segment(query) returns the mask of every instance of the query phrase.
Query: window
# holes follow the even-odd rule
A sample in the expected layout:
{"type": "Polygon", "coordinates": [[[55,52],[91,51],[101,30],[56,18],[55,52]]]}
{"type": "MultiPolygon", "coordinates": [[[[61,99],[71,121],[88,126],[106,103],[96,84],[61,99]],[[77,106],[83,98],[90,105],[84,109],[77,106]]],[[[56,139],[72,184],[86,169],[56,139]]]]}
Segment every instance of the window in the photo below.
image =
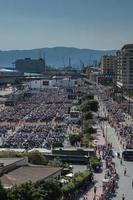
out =
{"type": "Polygon", "coordinates": [[[48,86],[49,85],[49,81],[45,80],[47,81],[43,81],[43,85],[48,86]]]}

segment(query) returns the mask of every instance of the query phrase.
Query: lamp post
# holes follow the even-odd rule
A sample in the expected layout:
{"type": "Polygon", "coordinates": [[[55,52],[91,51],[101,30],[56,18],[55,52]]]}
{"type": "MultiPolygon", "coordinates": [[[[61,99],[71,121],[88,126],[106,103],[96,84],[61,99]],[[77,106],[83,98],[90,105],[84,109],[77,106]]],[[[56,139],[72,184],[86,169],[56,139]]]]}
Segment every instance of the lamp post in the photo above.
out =
{"type": "Polygon", "coordinates": [[[129,99],[128,110],[128,114],[130,114],[130,87],[128,91],[129,91],[129,99]]]}
{"type": "Polygon", "coordinates": [[[106,124],[105,131],[105,137],[107,143],[107,134],[108,128],[107,130],[107,126],[106,124]]]}

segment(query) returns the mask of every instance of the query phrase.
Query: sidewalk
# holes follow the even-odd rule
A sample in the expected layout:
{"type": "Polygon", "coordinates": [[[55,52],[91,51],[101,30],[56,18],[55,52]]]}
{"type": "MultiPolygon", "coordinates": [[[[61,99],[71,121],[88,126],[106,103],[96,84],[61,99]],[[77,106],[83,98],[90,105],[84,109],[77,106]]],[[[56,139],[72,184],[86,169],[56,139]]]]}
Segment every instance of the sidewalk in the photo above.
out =
{"type": "MultiPolygon", "coordinates": [[[[94,186],[96,186],[96,196],[97,198],[100,197],[101,194],[103,193],[102,188],[102,181],[104,177],[104,174],[102,173],[96,173],[98,174],[94,174],[94,177],[95,183],[93,187],[91,187],[91,189],[87,192],[86,193],[84,196],[88,199],[86,200],[93,200],[94,196],[94,186]]],[[[83,200],[85,198],[83,197],[79,200],[83,200]]]]}
{"type": "MultiPolygon", "coordinates": [[[[105,165],[103,160],[103,171],[100,173],[94,173],[94,185],[90,188],[89,189],[80,199],[80,200],[84,200],[84,197],[86,197],[86,200],[93,200],[94,196],[94,186],[96,186],[96,200],[100,197],[103,192],[102,189],[102,180],[104,179],[104,175],[105,165]]],[[[103,136],[103,131],[101,127],[99,126],[101,125],[96,125],[98,126],[93,127],[97,129],[97,131],[95,135],[97,139],[95,140],[94,141],[94,145],[99,146],[104,146],[106,144],[105,139],[103,136]]]]}

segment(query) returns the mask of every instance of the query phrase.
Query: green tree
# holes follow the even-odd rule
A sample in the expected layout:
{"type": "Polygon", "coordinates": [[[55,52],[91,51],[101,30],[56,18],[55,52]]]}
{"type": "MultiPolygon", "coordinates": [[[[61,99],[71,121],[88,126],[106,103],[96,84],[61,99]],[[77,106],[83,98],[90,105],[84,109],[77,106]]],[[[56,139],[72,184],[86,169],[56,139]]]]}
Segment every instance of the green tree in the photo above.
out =
{"type": "Polygon", "coordinates": [[[0,200],[7,200],[7,195],[6,191],[2,185],[0,181],[0,200]]]}
{"type": "Polygon", "coordinates": [[[69,137],[70,143],[71,145],[75,145],[76,142],[80,142],[81,140],[81,138],[82,136],[78,134],[70,134],[69,137]]]}
{"type": "Polygon", "coordinates": [[[31,152],[27,154],[29,162],[36,165],[46,165],[48,162],[49,161],[45,158],[47,157],[45,157],[38,151],[35,151],[31,152]]]}
{"type": "Polygon", "coordinates": [[[59,142],[55,142],[53,145],[53,147],[63,147],[63,142],[61,141],[57,141],[59,142]]]}
{"type": "Polygon", "coordinates": [[[82,99],[82,101],[93,99],[94,99],[94,95],[92,94],[89,94],[85,95],[82,99]]]}
{"type": "Polygon", "coordinates": [[[52,199],[56,200],[60,200],[60,199],[62,195],[62,194],[59,182],[55,181],[56,180],[52,181],[47,181],[46,183],[44,180],[40,181],[35,184],[35,189],[36,187],[39,188],[40,192],[43,197],[43,200],[54,200],[52,199]]]}
{"type": "Polygon", "coordinates": [[[84,112],[89,112],[90,110],[90,106],[88,102],[83,102],[80,107],[81,112],[86,113],[84,112]]]}
{"type": "Polygon", "coordinates": [[[83,114],[83,119],[86,120],[92,119],[92,113],[90,112],[86,112],[84,113],[83,114]]]}
{"type": "Polygon", "coordinates": [[[98,101],[94,100],[90,100],[89,103],[91,111],[97,112],[98,110],[98,101]]]}

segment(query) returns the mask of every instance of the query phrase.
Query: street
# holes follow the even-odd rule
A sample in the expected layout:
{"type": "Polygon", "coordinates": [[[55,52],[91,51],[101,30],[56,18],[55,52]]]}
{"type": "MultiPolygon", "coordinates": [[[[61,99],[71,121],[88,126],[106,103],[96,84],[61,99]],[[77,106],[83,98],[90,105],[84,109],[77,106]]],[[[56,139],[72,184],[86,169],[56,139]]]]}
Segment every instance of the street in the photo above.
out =
{"type": "MultiPolygon", "coordinates": [[[[114,200],[118,200],[122,199],[122,195],[124,194],[126,200],[132,200],[133,198],[133,190],[132,183],[133,177],[132,172],[133,166],[133,162],[131,162],[123,161],[123,162],[122,166],[120,163],[120,159],[117,158],[117,152],[120,152],[121,155],[122,151],[122,148],[119,141],[116,132],[115,134],[115,129],[111,127],[109,123],[106,121],[102,121],[101,124],[104,130],[104,134],[107,141],[111,143],[112,143],[113,149],[115,156],[114,160],[116,165],[116,168],[120,178],[119,181],[119,187],[116,191],[116,196],[111,199],[114,200]],[[124,175],[124,171],[125,167],[127,171],[127,175],[125,177],[124,175]]],[[[103,117],[106,117],[108,114],[105,107],[103,102],[101,100],[99,103],[99,115],[103,117]]],[[[122,124],[132,124],[132,120],[131,117],[127,116],[126,118],[125,116],[125,122],[122,124]]],[[[95,96],[95,100],[96,99],[99,101],[97,96],[95,96]]]]}
{"type": "MultiPolygon", "coordinates": [[[[119,200],[121,199],[123,194],[125,194],[126,199],[124,200],[133,200],[133,189],[132,184],[133,176],[132,172],[133,168],[133,163],[131,162],[123,161],[123,165],[120,164],[120,159],[117,158],[117,155],[114,159],[114,160],[116,164],[116,168],[120,178],[119,181],[119,187],[116,191],[116,197],[113,197],[112,200],[119,200]],[[124,171],[125,167],[127,170],[127,174],[128,175],[124,176],[124,171]]],[[[108,142],[111,142],[113,147],[114,152],[121,152],[122,150],[119,142],[115,132],[114,128],[113,128],[108,124],[110,123],[105,122],[103,123],[104,131],[106,134],[108,142]]]]}

